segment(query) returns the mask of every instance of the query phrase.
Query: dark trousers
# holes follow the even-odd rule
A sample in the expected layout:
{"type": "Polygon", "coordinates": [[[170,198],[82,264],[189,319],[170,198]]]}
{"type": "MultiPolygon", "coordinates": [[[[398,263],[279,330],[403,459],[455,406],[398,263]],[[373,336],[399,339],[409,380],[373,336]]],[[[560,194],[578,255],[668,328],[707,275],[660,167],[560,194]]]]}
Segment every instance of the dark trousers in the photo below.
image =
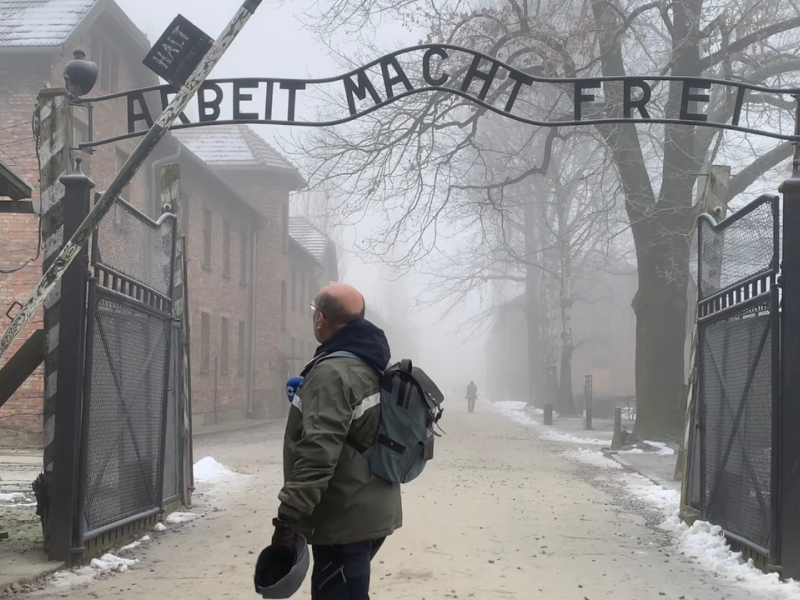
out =
{"type": "Polygon", "coordinates": [[[314,561],[312,576],[312,600],[369,600],[369,591],[371,567],[371,562],[386,539],[382,539],[339,546],[327,546],[313,545],[312,550],[314,561]]]}

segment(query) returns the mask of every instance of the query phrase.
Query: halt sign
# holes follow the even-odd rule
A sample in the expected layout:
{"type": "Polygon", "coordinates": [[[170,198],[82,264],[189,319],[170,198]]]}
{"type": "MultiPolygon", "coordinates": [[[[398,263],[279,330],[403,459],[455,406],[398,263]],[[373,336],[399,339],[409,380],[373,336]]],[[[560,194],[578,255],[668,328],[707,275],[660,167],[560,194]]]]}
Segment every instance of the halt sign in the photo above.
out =
{"type": "Polygon", "coordinates": [[[143,61],[144,65],[168,82],[176,89],[181,88],[192,73],[206,55],[215,41],[211,38],[182,15],[178,15],[158,41],[154,45],[143,61]]]}

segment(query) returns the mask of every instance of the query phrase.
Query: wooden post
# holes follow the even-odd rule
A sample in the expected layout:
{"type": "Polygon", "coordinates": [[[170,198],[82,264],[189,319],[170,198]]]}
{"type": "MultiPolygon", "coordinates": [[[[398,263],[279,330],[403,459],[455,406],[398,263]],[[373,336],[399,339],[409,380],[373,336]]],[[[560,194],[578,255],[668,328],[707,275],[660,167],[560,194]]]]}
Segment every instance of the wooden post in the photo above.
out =
{"type": "MultiPolygon", "coordinates": [[[[71,171],[72,120],[70,104],[64,89],[44,89],[39,94],[37,111],[41,143],[40,156],[41,160],[40,191],[42,217],[43,273],[49,269],[66,241],[64,235],[64,207],[62,203],[65,189],[61,179],[71,171]]],[[[44,302],[44,325],[46,341],[44,376],[43,426],[44,430],[44,471],[46,476],[52,472],[55,449],[53,443],[55,439],[58,365],[59,331],[61,286],[59,282],[44,302]]]]}
{"type": "Polygon", "coordinates": [[[544,412],[543,425],[553,425],[553,404],[544,404],[544,412]]]}
{"type": "MultiPolygon", "coordinates": [[[[82,556],[83,550],[80,521],[83,508],[81,500],[84,496],[79,483],[79,471],[85,466],[80,464],[84,361],[86,322],[86,306],[88,251],[84,248],[66,271],[60,283],[58,338],[59,357],[58,362],[55,413],[56,425],[53,444],[54,454],[49,490],[50,516],[48,527],[48,552],[50,560],[64,561],[70,566],[82,556]]],[[[90,196],[94,183],[80,170],[80,159],[78,159],[75,172],[60,179],[66,188],[62,203],[64,216],[63,233],[66,240],[76,231],[90,210],[90,196]]]]}
{"type": "Polygon", "coordinates": [[[160,182],[162,214],[170,212],[176,215],[176,235],[178,240],[174,274],[175,285],[173,302],[175,317],[181,322],[181,345],[173,350],[181,353],[181,380],[179,402],[179,415],[181,426],[181,487],[182,501],[185,506],[190,506],[192,493],[194,488],[193,471],[191,391],[190,344],[190,334],[188,309],[188,274],[186,270],[186,248],[182,228],[183,219],[181,199],[181,171],[178,162],[161,167],[160,182]]]}
{"type": "Polygon", "coordinates": [[[615,408],[614,427],[611,449],[614,450],[619,450],[622,446],[622,408],[617,407],[619,408],[615,408]]]}

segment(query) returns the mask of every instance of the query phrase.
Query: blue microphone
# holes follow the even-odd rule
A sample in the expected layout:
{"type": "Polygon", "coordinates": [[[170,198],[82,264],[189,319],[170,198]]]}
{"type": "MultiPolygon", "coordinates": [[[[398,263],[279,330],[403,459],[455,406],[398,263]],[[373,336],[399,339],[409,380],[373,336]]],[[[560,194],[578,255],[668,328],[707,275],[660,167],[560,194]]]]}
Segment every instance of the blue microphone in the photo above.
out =
{"type": "Polygon", "coordinates": [[[293,377],[287,382],[286,387],[287,396],[289,403],[292,403],[298,389],[303,381],[303,377],[293,377]]]}

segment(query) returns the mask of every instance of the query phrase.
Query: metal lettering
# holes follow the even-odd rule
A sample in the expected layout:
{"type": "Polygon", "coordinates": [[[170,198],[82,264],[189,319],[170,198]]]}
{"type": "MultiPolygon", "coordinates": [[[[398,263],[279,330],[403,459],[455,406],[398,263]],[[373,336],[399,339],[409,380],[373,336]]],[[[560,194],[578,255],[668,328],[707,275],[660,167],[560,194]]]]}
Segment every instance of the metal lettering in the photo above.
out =
{"type": "Polygon", "coordinates": [[[680,120],[689,120],[701,122],[705,122],[709,119],[707,114],[690,112],[690,102],[699,102],[708,103],[710,100],[710,94],[698,94],[693,92],[694,89],[707,90],[711,89],[711,83],[705,80],[698,80],[688,79],[683,82],[683,87],[680,111],[680,120]]]}
{"type": "Polygon", "coordinates": [[[449,74],[442,70],[442,75],[436,79],[433,78],[431,72],[431,60],[433,56],[438,56],[442,59],[442,63],[448,56],[446,50],[435,45],[427,50],[423,58],[423,77],[426,83],[432,86],[437,87],[445,85],[449,78],[449,74]]]}
{"type": "Polygon", "coordinates": [[[650,117],[646,107],[652,96],[652,88],[643,79],[631,78],[624,81],[624,101],[623,114],[625,118],[632,118],[632,112],[634,108],[638,110],[643,119],[649,119],[650,117]],[[639,89],[643,92],[641,98],[634,100],[632,97],[632,92],[635,87],[639,89]]]}
{"type": "Polygon", "coordinates": [[[595,94],[584,94],[583,91],[590,89],[600,89],[600,82],[595,79],[588,79],[586,80],[580,80],[575,82],[574,97],[574,121],[582,121],[582,106],[583,102],[594,102],[595,98],[595,94]]]}
{"type": "Polygon", "coordinates": [[[343,81],[347,98],[348,106],[351,115],[356,115],[358,112],[355,103],[355,96],[360,100],[364,100],[368,92],[376,105],[379,104],[382,100],[369,79],[364,69],[357,72],[358,84],[355,84],[349,76],[344,77],[343,81]]]}
{"type": "Polygon", "coordinates": [[[483,58],[478,55],[473,60],[466,75],[461,88],[462,92],[468,92],[473,79],[479,79],[485,82],[478,95],[479,100],[485,100],[500,65],[498,61],[492,61],[492,66],[488,73],[480,71],[479,67],[483,58]]]}
{"type": "Polygon", "coordinates": [[[395,57],[391,57],[381,61],[381,66],[387,98],[394,98],[394,86],[399,83],[402,83],[408,92],[414,89],[412,85],[401,66],[395,57]],[[396,74],[393,78],[389,70],[390,65],[394,70],[396,74]]]}

